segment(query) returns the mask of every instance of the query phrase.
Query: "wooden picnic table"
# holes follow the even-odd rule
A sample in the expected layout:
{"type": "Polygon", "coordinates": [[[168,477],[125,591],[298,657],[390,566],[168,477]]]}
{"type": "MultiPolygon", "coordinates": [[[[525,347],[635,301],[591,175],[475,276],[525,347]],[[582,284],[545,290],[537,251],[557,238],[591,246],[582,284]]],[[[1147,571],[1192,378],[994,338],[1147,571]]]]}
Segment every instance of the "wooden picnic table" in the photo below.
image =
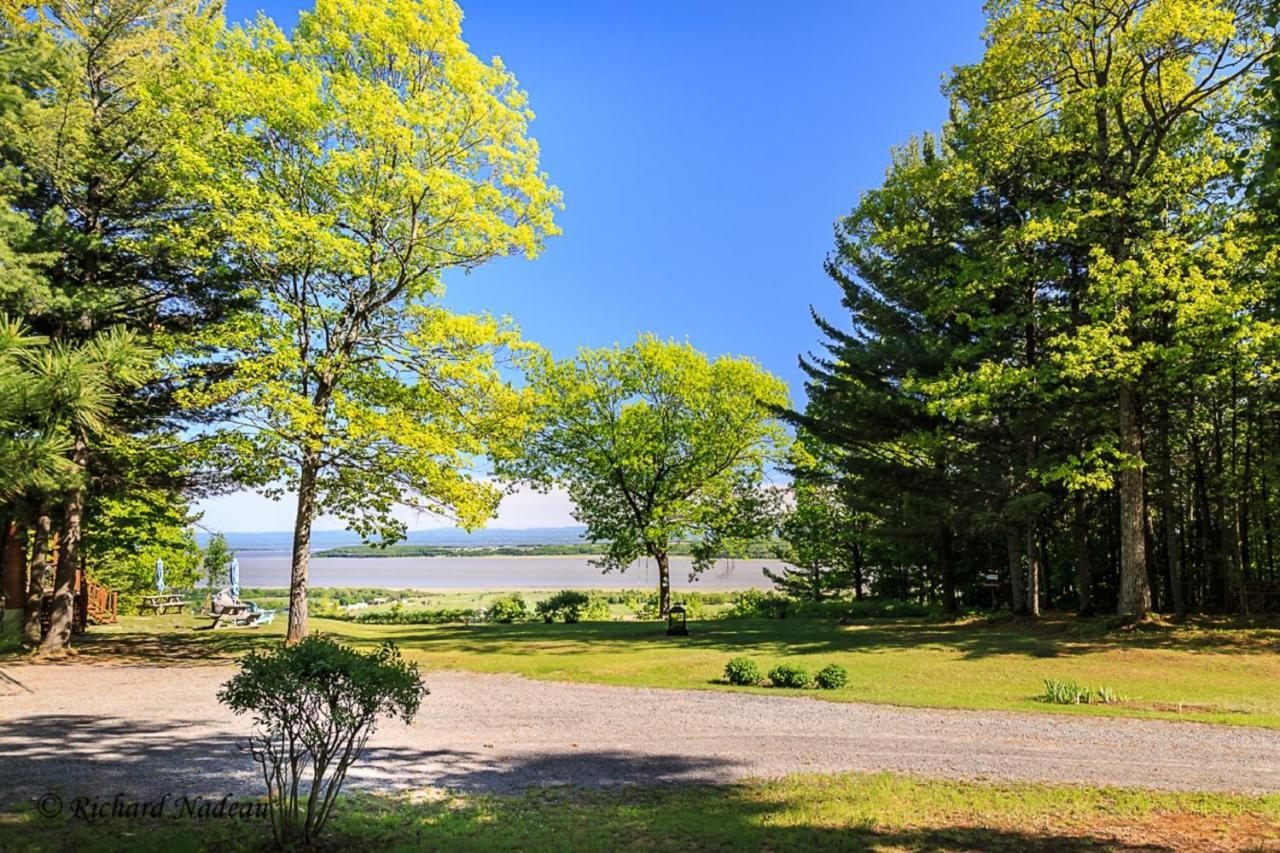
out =
{"type": "Polygon", "coordinates": [[[187,603],[180,594],[169,594],[163,595],[145,596],[140,610],[149,610],[156,614],[164,614],[170,612],[182,613],[187,606],[187,603]]]}
{"type": "Polygon", "coordinates": [[[275,610],[255,610],[248,604],[241,603],[232,605],[225,605],[213,612],[207,614],[212,620],[209,629],[217,629],[223,627],[250,627],[271,622],[275,614],[275,610]]]}

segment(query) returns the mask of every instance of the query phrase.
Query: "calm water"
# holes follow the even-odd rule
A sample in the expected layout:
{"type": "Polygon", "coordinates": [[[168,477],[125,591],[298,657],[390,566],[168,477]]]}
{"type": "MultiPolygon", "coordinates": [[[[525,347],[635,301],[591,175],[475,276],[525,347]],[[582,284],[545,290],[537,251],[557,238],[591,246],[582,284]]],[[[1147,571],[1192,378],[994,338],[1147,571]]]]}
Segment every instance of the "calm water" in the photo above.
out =
{"type": "MultiPolygon", "coordinates": [[[[587,557],[415,557],[393,558],[311,558],[309,573],[311,587],[376,587],[433,590],[502,590],[578,588],[612,589],[657,586],[657,568],[653,561],[638,561],[623,572],[605,573],[588,563],[587,557]]],[[[777,561],[759,560],[726,561],[701,574],[695,582],[689,583],[690,559],[676,557],[670,558],[673,588],[713,591],[732,591],[755,587],[765,589],[773,586],[761,571],[765,565],[776,570],[782,565],[777,561]]],[[[242,551],[237,554],[241,569],[241,585],[252,587],[286,587],[289,581],[289,556],[286,552],[242,551]]]]}

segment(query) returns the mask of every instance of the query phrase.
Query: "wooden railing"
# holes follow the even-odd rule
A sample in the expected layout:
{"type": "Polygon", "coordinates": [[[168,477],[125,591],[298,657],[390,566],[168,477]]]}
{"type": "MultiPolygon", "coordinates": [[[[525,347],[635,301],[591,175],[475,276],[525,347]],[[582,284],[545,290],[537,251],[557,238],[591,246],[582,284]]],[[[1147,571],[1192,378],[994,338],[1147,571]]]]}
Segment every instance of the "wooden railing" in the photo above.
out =
{"type": "Polygon", "coordinates": [[[83,590],[81,594],[84,613],[89,621],[95,624],[114,624],[117,620],[117,593],[109,588],[90,579],[86,578],[82,586],[83,590]]]}
{"type": "MultiPolygon", "coordinates": [[[[72,633],[83,633],[89,624],[114,624],[118,617],[118,594],[112,589],[85,577],[83,571],[77,571],[73,588],[72,633]]],[[[45,593],[41,603],[41,624],[42,636],[48,631],[54,602],[54,593],[45,593]]]]}

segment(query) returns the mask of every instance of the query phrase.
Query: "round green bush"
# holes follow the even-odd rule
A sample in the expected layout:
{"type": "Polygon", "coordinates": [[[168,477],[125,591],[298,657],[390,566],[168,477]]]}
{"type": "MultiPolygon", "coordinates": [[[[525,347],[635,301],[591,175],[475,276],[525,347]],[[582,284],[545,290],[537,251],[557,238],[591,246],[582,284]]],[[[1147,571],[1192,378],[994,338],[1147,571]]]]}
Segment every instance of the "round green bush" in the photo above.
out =
{"type": "Polygon", "coordinates": [[[769,679],[774,687],[785,688],[807,688],[811,686],[811,676],[804,668],[791,664],[783,663],[773,668],[769,673],[769,679]]]}
{"type": "Polygon", "coordinates": [[[754,661],[746,657],[737,657],[732,659],[726,664],[724,672],[726,678],[730,684],[741,686],[757,685],[763,680],[760,670],[754,661]]]}
{"type": "Polygon", "coordinates": [[[848,674],[845,668],[837,664],[829,664],[817,672],[814,679],[819,689],[830,690],[839,689],[848,683],[848,674]]]}
{"type": "Polygon", "coordinates": [[[514,593],[509,595],[497,598],[490,606],[487,614],[490,621],[498,623],[510,623],[524,621],[528,616],[528,607],[521,593],[514,593]]]}

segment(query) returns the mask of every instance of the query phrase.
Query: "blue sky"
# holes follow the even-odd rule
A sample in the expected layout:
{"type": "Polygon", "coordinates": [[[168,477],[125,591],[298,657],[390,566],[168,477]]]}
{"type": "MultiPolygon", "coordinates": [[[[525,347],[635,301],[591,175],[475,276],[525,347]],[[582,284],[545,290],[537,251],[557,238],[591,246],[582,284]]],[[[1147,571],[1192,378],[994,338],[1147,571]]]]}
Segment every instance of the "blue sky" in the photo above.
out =
{"type": "MultiPolygon", "coordinates": [[[[613,0],[464,0],[464,37],[480,57],[500,55],[530,96],[544,169],[564,193],[563,235],[553,238],[539,260],[508,259],[450,279],[446,302],[454,309],[512,315],[525,334],[563,357],[581,347],[630,342],[642,330],[687,340],[709,354],[749,355],[788,382],[797,401],[804,395],[796,357],[819,340],[808,310],[838,317],[838,293],[821,269],[836,220],[882,180],[892,146],[944,122],[948,108],[939,86],[947,69],[980,57],[982,17],[980,0],[820,0],[790,4],[724,0],[613,0]]],[[[208,503],[206,524],[224,530],[275,529],[276,517],[291,521],[291,511],[242,496],[230,496],[208,503]]],[[[567,503],[512,503],[496,523],[505,526],[533,526],[567,518],[567,503]]],[[[227,16],[239,20],[263,10],[286,28],[294,23],[300,3],[228,0],[227,16]]]]}

